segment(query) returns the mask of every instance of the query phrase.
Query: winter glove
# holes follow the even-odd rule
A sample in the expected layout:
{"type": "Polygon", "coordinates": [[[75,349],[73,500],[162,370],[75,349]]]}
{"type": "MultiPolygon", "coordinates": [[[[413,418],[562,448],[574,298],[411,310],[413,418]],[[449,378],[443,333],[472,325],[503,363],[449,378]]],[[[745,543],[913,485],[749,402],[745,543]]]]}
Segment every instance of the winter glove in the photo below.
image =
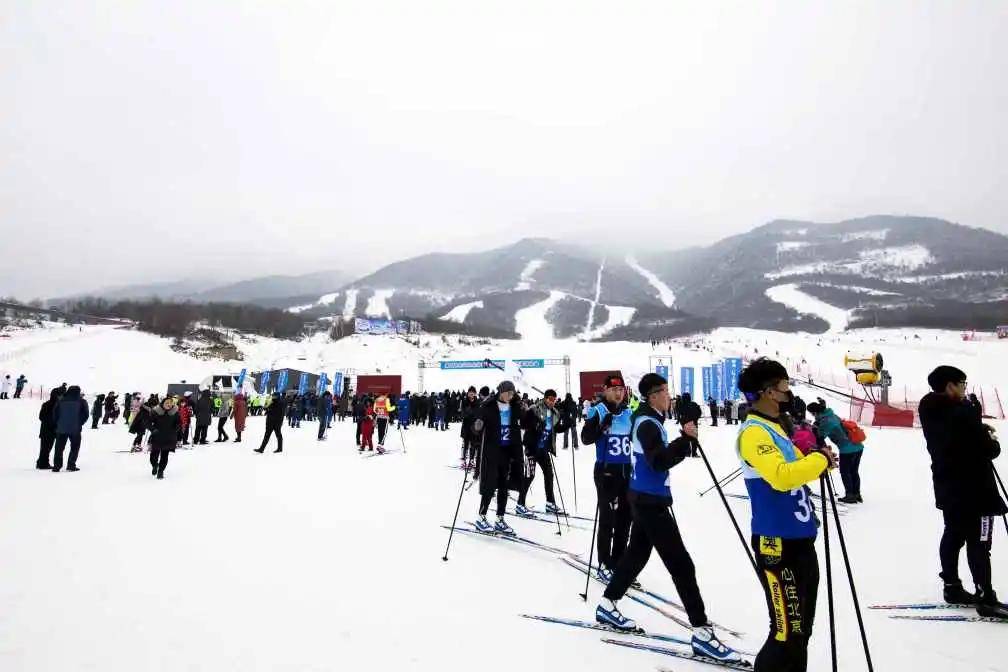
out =
{"type": "Polygon", "coordinates": [[[606,413],[603,419],[600,424],[600,429],[601,433],[605,433],[613,424],[614,417],[612,413],[606,413]]]}

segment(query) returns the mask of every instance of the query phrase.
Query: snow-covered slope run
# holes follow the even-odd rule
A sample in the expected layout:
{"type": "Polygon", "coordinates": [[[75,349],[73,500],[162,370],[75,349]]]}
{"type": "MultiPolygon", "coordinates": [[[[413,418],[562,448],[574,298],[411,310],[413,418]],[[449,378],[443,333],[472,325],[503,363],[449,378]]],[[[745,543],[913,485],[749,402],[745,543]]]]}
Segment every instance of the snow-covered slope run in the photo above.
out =
{"type": "Polygon", "coordinates": [[[768,288],[765,292],[767,297],[792,309],[799,313],[812,315],[822,318],[830,325],[827,333],[835,333],[843,331],[846,327],[849,319],[849,312],[833,306],[805,293],[798,290],[796,284],[786,284],[768,288]]]}
{"type": "Polygon", "coordinates": [[[344,319],[348,319],[353,318],[355,313],[358,294],[358,289],[348,289],[346,293],[343,315],[344,319]]]}
{"type": "Polygon", "coordinates": [[[391,318],[391,314],[386,301],[395,293],[395,289],[379,289],[370,297],[366,309],[366,315],[373,317],[382,317],[391,318]]]}
{"type": "Polygon", "coordinates": [[[593,300],[591,301],[585,326],[582,337],[587,339],[587,334],[591,329],[594,321],[594,317],[601,293],[602,276],[605,266],[605,259],[602,260],[597,272],[595,294],[593,300]]]}
{"type": "Polygon", "coordinates": [[[534,274],[545,264],[545,260],[541,259],[534,259],[529,261],[521,273],[519,281],[516,287],[516,291],[524,291],[530,289],[534,274]]]}
{"type": "Polygon", "coordinates": [[[443,315],[440,319],[459,323],[463,323],[472,309],[477,308],[483,309],[484,305],[484,301],[481,300],[459,305],[454,307],[447,313],[443,315]]]}
{"type": "Polygon", "coordinates": [[[554,331],[552,326],[546,318],[547,312],[559,301],[564,297],[564,293],[556,290],[550,292],[550,296],[544,300],[517,311],[515,315],[516,331],[523,339],[540,340],[550,340],[554,338],[554,331]]]}
{"type": "Polygon", "coordinates": [[[651,271],[641,266],[633,256],[626,257],[626,263],[649,282],[657,292],[660,299],[666,307],[674,307],[676,298],[674,291],[655,274],[651,271]]]}
{"type": "Polygon", "coordinates": [[[616,328],[629,324],[636,312],[636,308],[621,306],[612,306],[606,305],[608,312],[608,318],[606,322],[601,325],[590,330],[585,331],[582,335],[582,340],[591,340],[600,338],[616,328]]]}

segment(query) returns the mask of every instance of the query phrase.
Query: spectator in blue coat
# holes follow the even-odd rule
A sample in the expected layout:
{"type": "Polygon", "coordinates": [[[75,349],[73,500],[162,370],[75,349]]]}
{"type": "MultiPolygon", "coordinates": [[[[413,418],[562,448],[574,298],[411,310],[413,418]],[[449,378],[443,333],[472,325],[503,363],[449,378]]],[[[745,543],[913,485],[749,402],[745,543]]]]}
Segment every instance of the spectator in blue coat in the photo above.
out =
{"type": "Polygon", "coordinates": [[[840,461],[840,471],[845,490],[845,496],[838,499],[838,501],[850,504],[862,503],[860,484],[859,467],[864,448],[863,444],[852,441],[837,415],[829,408],[817,401],[807,405],[807,410],[815,416],[816,427],[820,436],[825,439],[829,439],[838,449],[840,461]]]}
{"type": "Polygon", "coordinates": [[[63,452],[68,440],[70,444],[70,450],[67,461],[67,471],[75,472],[79,470],[76,464],[81,442],[81,431],[89,416],[88,404],[82,398],[79,386],[71,385],[54,408],[54,419],[56,427],[56,433],[54,457],[52,471],[59,472],[63,465],[63,452]]]}
{"type": "Polygon", "coordinates": [[[322,396],[318,398],[316,409],[319,425],[318,436],[318,440],[324,440],[326,430],[328,429],[333,410],[332,395],[330,391],[326,390],[322,396]]]}

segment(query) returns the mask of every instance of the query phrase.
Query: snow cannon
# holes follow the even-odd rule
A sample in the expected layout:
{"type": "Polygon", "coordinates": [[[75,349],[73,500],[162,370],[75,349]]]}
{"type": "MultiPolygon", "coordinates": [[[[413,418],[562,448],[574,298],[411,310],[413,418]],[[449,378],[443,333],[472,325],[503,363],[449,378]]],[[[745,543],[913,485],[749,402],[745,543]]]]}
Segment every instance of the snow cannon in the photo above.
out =
{"type": "Polygon", "coordinates": [[[855,374],[857,382],[862,385],[873,385],[878,383],[882,377],[883,361],[881,354],[877,353],[873,353],[866,355],[853,355],[849,353],[844,358],[844,363],[847,369],[855,374]]]}

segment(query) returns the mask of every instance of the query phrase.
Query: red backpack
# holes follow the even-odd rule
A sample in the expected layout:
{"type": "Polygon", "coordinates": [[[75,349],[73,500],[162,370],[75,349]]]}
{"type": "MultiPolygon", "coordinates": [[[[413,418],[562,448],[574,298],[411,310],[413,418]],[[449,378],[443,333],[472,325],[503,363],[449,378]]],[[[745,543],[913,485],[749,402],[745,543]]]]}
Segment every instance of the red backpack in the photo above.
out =
{"type": "Polygon", "coordinates": [[[840,422],[850,441],[857,444],[861,444],[867,439],[865,431],[854,421],[852,420],[841,419],[840,422]]]}

